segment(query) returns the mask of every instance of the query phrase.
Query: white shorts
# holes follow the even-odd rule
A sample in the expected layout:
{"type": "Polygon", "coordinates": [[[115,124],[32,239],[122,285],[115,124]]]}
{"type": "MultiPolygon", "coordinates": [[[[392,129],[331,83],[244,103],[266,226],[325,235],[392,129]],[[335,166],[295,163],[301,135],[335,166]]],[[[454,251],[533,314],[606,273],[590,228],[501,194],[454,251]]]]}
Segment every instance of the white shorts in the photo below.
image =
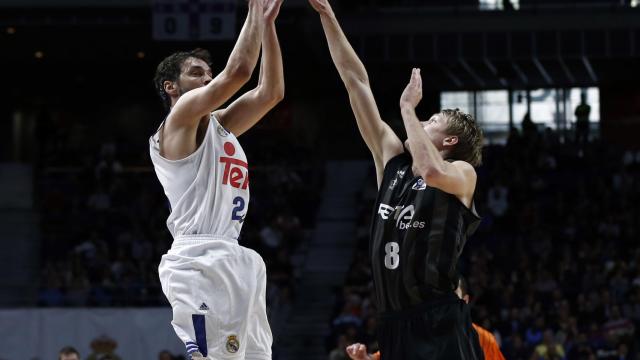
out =
{"type": "Polygon", "coordinates": [[[184,342],[189,354],[198,351],[208,359],[242,359],[271,360],[272,335],[267,318],[265,297],[266,289],[266,270],[264,262],[257,252],[239,245],[235,239],[223,239],[210,236],[179,236],[174,242],[171,249],[162,258],[159,268],[159,273],[162,289],[173,309],[173,319],[172,324],[179,338],[184,342]]]}

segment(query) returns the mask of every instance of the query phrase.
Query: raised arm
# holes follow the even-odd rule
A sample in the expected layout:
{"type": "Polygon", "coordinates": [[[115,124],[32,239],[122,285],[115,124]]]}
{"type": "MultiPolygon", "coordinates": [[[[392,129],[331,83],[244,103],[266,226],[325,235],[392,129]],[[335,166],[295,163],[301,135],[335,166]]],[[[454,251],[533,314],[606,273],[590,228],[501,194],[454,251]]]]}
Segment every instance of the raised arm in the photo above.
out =
{"type": "MultiPolygon", "coordinates": [[[[419,69],[413,69],[410,81],[403,93],[400,101],[401,113],[408,137],[409,145],[413,160],[412,167],[414,174],[422,176],[428,185],[457,196],[466,206],[470,207],[476,182],[477,176],[472,165],[464,161],[449,162],[444,160],[440,152],[433,143],[420,123],[415,110],[422,97],[422,80],[419,69]]],[[[442,119],[434,119],[434,121],[445,121],[442,119]]]]}
{"type": "Polygon", "coordinates": [[[403,152],[403,147],[402,143],[389,126],[382,120],[370,87],[368,75],[365,68],[345,36],[333,12],[328,0],[309,0],[312,7],[319,13],[332,59],[349,94],[350,101],[360,132],[372,155],[376,166],[378,185],[380,185],[385,164],[393,157],[403,152]]]}
{"type": "MultiPolygon", "coordinates": [[[[264,30],[263,0],[249,0],[249,8],[247,17],[235,46],[231,53],[224,69],[212,80],[205,85],[186,92],[180,96],[172,108],[163,127],[162,150],[163,155],[171,159],[180,159],[192,153],[197,148],[196,141],[196,134],[200,120],[225,102],[249,80],[257,62],[259,54],[261,41],[264,30]]],[[[167,80],[164,85],[166,92],[178,92],[177,85],[167,80]]]]}
{"type": "Polygon", "coordinates": [[[281,5],[283,0],[268,0],[264,11],[265,27],[262,42],[262,55],[259,78],[257,87],[241,96],[228,107],[215,112],[216,116],[223,125],[236,136],[239,136],[256,124],[262,117],[284,98],[284,92],[285,86],[284,81],[282,57],[276,30],[275,23],[281,5]]]}

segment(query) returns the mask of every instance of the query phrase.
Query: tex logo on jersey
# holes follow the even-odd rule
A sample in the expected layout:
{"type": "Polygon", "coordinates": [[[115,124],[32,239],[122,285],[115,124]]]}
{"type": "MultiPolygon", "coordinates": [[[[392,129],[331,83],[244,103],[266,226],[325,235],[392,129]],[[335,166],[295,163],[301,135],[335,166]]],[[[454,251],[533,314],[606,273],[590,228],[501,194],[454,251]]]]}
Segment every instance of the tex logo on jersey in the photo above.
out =
{"type": "Polygon", "coordinates": [[[378,210],[378,214],[380,215],[383,220],[388,220],[391,214],[393,214],[393,219],[396,220],[396,227],[401,230],[406,230],[412,228],[417,228],[421,229],[425,227],[426,223],[425,221],[413,221],[413,217],[415,213],[414,206],[410,205],[406,207],[400,206],[393,207],[386,204],[381,203],[378,210]]]}
{"type": "Polygon", "coordinates": [[[247,189],[249,181],[248,172],[248,164],[241,160],[232,157],[236,151],[235,146],[230,142],[225,142],[223,148],[227,156],[221,156],[220,161],[224,166],[224,171],[222,179],[222,185],[229,185],[236,188],[243,189],[247,189]]]}

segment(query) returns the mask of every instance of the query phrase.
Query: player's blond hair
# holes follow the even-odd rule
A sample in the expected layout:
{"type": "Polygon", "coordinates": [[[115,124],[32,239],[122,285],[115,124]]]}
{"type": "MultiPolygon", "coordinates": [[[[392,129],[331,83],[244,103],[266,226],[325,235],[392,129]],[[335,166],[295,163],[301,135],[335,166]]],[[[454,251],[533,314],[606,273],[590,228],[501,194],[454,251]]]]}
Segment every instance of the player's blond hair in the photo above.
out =
{"type": "Polygon", "coordinates": [[[444,109],[440,112],[445,118],[447,122],[446,134],[458,137],[458,142],[448,153],[447,157],[457,160],[461,160],[469,163],[473,166],[479,166],[482,162],[483,132],[473,117],[469,114],[463,112],[457,109],[444,109]]]}

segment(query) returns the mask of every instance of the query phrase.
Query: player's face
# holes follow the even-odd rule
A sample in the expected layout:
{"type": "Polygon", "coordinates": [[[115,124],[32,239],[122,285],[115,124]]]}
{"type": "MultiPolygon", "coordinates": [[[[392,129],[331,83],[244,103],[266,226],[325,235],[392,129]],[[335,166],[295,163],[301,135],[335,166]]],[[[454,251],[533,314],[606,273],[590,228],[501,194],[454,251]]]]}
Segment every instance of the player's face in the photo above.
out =
{"type": "Polygon", "coordinates": [[[438,113],[431,116],[429,120],[421,122],[422,127],[438,150],[442,150],[443,146],[443,141],[446,136],[447,122],[445,117],[440,113],[438,113]]]}
{"type": "Polygon", "coordinates": [[[204,60],[192,57],[185,60],[182,66],[182,71],[177,85],[180,96],[189,91],[207,85],[212,79],[212,72],[208,64],[204,60]]]}
{"type": "MultiPolygon", "coordinates": [[[[444,150],[444,141],[447,137],[446,133],[447,125],[446,118],[440,113],[432,115],[430,119],[426,121],[421,121],[420,123],[423,129],[426,133],[428,137],[437,149],[440,151],[444,150]]],[[[405,148],[411,152],[408,139],[405,142],[405,148]]]]}

